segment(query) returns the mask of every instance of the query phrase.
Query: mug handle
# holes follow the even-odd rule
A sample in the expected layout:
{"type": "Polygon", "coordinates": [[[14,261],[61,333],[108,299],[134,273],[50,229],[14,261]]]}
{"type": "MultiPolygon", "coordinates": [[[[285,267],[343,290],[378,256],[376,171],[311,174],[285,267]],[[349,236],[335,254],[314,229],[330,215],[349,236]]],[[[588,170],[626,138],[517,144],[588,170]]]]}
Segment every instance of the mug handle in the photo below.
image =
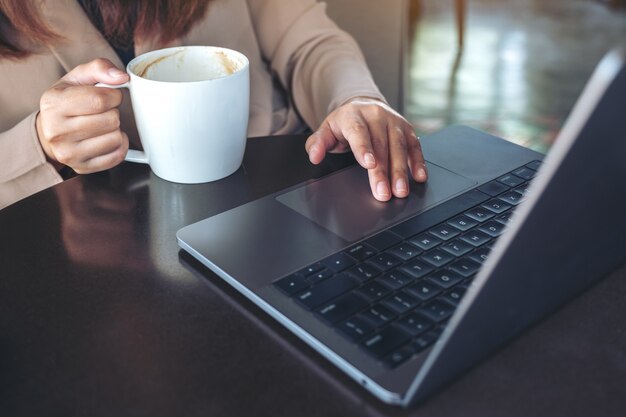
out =
{"type": "MultiPolygon", "coordinates": [[[[129,149],[124,159],[129,162],[148,164],[149,162],[146,153],[142,151],[129,149]]],[[[99,83],[95,84],[95,87],[111,88],[115,89],[128,88],[130,87],[130,82],[128,82],[118,85],[112,85],[103,83],[99,83]]]]}

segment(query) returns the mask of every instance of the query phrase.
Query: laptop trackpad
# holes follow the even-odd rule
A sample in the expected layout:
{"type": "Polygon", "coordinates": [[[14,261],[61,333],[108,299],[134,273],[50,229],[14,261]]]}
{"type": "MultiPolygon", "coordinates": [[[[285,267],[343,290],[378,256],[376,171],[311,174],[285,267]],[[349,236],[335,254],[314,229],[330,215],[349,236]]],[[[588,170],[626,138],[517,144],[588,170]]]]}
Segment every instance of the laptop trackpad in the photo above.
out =
{"type": "Polygon", "coordinates": [[[476,182],[427,161],[429,179],[426,184],[411,183],[409,196],[403,199],[395,198],[386,203],[377,201],[372,195],[366,170],[357,165],[327,176],[319,180],[275,197],[277,201],[305,216],[319,225],[333,232],[348,241],[356,241],[425,210],[466,190],[475,186],[476,182]]]}

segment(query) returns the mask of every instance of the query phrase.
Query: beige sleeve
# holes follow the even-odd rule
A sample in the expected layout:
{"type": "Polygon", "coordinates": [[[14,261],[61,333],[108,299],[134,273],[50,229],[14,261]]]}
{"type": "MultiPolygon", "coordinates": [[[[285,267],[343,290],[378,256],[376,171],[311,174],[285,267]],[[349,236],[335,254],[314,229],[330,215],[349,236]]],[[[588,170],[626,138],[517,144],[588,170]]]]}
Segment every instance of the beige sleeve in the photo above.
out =
{"type": "Polygon", "coordinates": [[[21,199],[62,181],[61,177],[51,164],[47,163],[45,155],[39,143],[35,126],[36,111],[20,122],[8,131],[0,132],[0,209],[5,207],[21,199]]]}
{"type": "Polygon", "coordinates": [[[290,93],[292,99],[300,115],[309,126],[315,129],[331,111],[351,98],[361,96],[384,99],[374,82],[363,55],[354,39],[327,17],[325,3],[314,0],[249,0],[251,14],[261,49],[273,72],[290,93]]]}

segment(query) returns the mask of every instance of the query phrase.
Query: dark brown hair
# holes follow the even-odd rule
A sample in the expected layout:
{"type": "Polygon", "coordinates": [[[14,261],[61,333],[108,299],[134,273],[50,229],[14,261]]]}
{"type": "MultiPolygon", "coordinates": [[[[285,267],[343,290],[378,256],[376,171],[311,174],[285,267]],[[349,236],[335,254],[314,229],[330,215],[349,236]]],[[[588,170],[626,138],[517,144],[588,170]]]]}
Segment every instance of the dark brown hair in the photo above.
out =
{"type": "MultiPolygon", "coordinates": [[[[133,39],[142,39],[155,38],[163,45],[187,33],[195,22],[202,18],[210,0],[83,0],[81,3],[92,21],[112,45],[123,48],[132,45],[133,39]]],[[[37,2],[33,0],[0,0],[0,58],[19,58],[27,55],[31,52],[16,43],[16,39],[21,36],[33,43],[48,45],[63,39],[61,34],[56,33],[46,26],[39,13],[37,2]]]]}

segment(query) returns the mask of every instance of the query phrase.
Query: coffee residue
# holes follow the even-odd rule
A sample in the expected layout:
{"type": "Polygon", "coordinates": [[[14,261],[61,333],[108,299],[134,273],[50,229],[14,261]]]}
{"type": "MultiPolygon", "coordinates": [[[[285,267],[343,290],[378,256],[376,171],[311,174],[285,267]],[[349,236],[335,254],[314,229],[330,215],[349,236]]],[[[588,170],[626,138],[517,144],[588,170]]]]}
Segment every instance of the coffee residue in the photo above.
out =
{"type": "Polygon", "coordinates": [[[160,62],[171,57],[173,57],[179,54],[183,53],[183,51],[181,50],[169,55],[165,55],[145,64],[144,68],[140,68],[141,63],[140,63],[134,68],[135,72],[135,74],[139,76],[139,77],[146,78],[146,74],[151,67],[158,64],[160,62]]]}
{"type": "Polygon", "coordinates": [[[225,70],[227,75],[230,75],[237,71],[237,65],[230,59],[228,57],[223,51],[218,51],[215,53],[217,57],[218,56],[225,70]]]}
{"type": "MultiPolygon", "coordinates": [[[[228,54],[222,51],[214,51],[208,61],[214,64],[214,68],[206,67],[207,74],[207,78],[198,78],[198,80],[211,79],[231,75],[240,69],[239,63],[233,59],[229,58],[228,54]],[[215,67],[220,67],[219,70],[215,67]]],[[[179,58],[179,70],[183,71],[183,64],[186,52],[184,48],[173,53],[156,58],[152,60],[147,60],[143,62],[138,62],[132,69],[133,73],[142,78],[149,79],[154,79],[157,73],[154,72],[164,60],[179,58]]],[[[202,70],[196,64],[195,71],[202,70]]],[[[185,81],[181,79],[175,81],[185,81]]],[[[170,82],[175,80],[166,80],[170,82]]]]}

